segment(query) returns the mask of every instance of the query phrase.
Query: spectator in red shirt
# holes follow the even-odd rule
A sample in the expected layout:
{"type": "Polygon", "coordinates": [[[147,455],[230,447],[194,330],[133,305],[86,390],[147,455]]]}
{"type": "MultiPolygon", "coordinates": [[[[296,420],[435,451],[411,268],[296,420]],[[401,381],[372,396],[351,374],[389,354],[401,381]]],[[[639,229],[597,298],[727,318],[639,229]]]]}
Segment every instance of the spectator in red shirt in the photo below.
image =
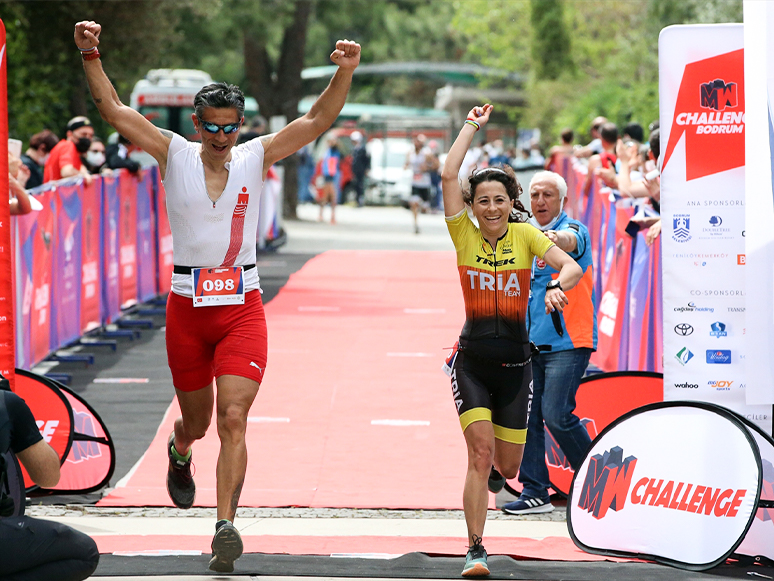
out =
{"type": "Polygon", "coordinates": [[[87,183],[91,182],[92,178],[88,170],[81,160],[81,155],[86,153],[89,149],[94,135],[94,130],[89,119],[83,116],[78,116],[70,120],[67,125],[65,139],[63,139],[53,148],[44,168],[44,183],[70,177],[81,175],[87,183]]]}

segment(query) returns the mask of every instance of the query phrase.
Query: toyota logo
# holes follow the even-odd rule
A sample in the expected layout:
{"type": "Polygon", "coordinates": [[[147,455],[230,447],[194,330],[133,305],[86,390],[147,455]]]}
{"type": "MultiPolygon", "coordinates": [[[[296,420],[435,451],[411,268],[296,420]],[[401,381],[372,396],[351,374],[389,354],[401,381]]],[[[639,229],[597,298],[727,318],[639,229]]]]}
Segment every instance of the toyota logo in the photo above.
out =
{"type": "Polygon", "coordinates": [[[694,329],[690,324],[682,323],[675,326],[674,329],[675,333],[682,336],[687,336],[693,333],[694,329]]]}

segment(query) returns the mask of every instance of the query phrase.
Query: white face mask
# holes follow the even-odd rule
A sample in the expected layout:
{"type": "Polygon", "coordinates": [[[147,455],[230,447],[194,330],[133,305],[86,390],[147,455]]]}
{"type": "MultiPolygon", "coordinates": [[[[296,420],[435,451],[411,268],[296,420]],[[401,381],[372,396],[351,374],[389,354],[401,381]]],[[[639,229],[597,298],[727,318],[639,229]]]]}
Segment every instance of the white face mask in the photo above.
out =
{"type": "Polygon", "coordinates": [[[88,151],[86,154],[86,160],[88,164],[94,167],[99,167],[104,164],[106,159],[104,153],[97,151],[88,151]]]}
{"type": "Polygon", "coordinates": [[[560,210],[559,214],[552,219],[551,221],[544,225],[540,225],[535,218],[533,214],[528,220],[528,223],[532,225],[542,231],[545,232],[552,229],[558,221],[562,214],[562,211],[560,210]]]}

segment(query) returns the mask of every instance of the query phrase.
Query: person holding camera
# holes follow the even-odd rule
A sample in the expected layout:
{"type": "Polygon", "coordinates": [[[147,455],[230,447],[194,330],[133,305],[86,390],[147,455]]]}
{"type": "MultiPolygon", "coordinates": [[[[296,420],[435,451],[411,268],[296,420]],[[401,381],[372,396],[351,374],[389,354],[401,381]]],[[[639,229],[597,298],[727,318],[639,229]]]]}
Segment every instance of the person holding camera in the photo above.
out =
{"type": "Polygon", "coordinates": [[[89,577],[96,569],[100,557],[96,544],[90,537],[63,524],[24,516],[24,491],[12,490],[8,482],[17,482],[21,477],[16,458],[20,461],[33,481],[42,487],[50,488],[58,483],[60,476],[60,459],[52,447],[43,440],[31,411],[22,398],[10,391],[7,380],[0,377],[0,577],[5,581],[80,581],[89,577]]]}

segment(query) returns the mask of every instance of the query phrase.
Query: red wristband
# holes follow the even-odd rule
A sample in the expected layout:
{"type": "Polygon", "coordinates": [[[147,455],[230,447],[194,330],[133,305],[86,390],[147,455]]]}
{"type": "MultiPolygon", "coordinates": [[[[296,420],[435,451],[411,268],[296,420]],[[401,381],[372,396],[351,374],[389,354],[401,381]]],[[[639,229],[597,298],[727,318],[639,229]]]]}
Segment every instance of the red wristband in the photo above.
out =
{"type": "Polygon", "coordinates": [[[93,60],[100,58],[100,54],[98,50],[95,47],[95,50],[90,52],[82,52],[82,58],[84,61],[88,61],[93,60]]]}

